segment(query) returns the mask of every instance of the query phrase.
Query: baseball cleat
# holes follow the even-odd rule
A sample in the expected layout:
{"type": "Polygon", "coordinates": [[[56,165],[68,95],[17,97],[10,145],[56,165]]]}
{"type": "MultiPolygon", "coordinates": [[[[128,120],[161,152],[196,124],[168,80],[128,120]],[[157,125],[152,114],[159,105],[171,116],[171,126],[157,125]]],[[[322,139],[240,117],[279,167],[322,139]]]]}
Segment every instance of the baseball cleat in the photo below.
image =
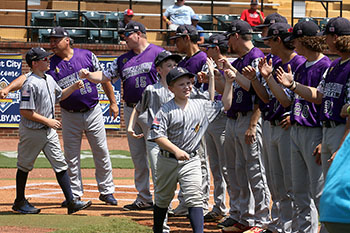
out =
{"type": "Polygon", "coordinates": [[[132,204],[126,205],[123,207],[123,209],[128,211],[141,210],[153,210],[153,202],[147,203],[141,202],[143,201],[135,200],[132,204]]]}
{"type": "MultiPolygon", "coordinates": [[[[68,205],[67,200],[65,200],[61,203],[61,207],[66,207],[64,208],[68,207],[68,205]]],[[[72,199],[77,200],[81,200],[81,197],[75,197],[72,199]]]]}
{"type": "Polygon", "coordinates": [[[104,194],[106,195],[100,194],[99,199],[100,200],[104,202],[108,205],[118,205],[118,203],[116,199],[114,198],[113,194],[104,194]]]}
{"type": "Polygon", "coordinates": [[[83,202],[85,201],[76,200],[72,200],[68,205],[67,210],[68,208],[68,214],[72,214],[78,211],[83,210],[91,206],[92,202],[91,201],[83,202]]]}
{"type": "Polygon", "coordinates": [[[204,217],[204,222],[216,222],[220,221],[223,217],[224,219],[224,216],[215,212],[216,211],[211,211],[207,213],[204,217]]]}
{"type": "Polygon", "coordinates": [[[223,228],[232,226],[237,223],[238,223],[237,221],[229,217],[227,218],[223,221],[219,223],[218,223],[217,227],[223,229],[223,228]]]}
{"type": "Polygon", "coordinates": [[[40,209],[36,208],[28,202],[29,201],[25,199],[19,202],[14,202],[13,206],[12,207],[13,210],[23,214],[38,214],[40,211],[40,209]]]}

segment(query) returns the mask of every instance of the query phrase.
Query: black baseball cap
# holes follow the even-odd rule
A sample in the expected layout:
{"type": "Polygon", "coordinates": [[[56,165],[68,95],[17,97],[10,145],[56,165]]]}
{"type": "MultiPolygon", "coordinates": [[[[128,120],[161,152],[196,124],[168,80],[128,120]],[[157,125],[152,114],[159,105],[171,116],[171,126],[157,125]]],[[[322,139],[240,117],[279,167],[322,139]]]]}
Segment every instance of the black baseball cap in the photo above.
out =
{"type": "Polygon", "coordinates": [[[170,85],[170,83],[181,77],[188,75],[191,78],[193,78],[195,75],[187,70],[187,69],[180,67],[176,67],[173,69],[167,74],[166,79],[167,84],[170,85]]]}
{"type": "Polygon", "coordinates": [[[51,31],[49,37],[61,38],[65,37],[69,37],[69,35],[68,31],[64,28],[59,26],[60,27],[54,27],[51,31]]]}
{"type": "Polygon", "coordinates": [[[260,39],[265,40],[266,40],[276,36],[278,36],[284,39],[292,33],[292,28],[289,24],[285,23],[275,23],[268,27],[268,33],[266,37],[263,37],[260,39]]]}
{"type": "Polygon", "coordinates": [[[335,34],[339,36],[346,35],[350,35],[350,22],[348,19],[341,17],[338,17],[330,19],[326,26],[324,31],[321,33],[324,35],[331,34],[335,34]]]}
{"type": "Polygon", "coordinates": [[[138,22],[134,21],[130,21],[125,27],[124,32],[137,32],[139,31],[144,34],[146,33],[146,29],[144,25],[138,22]]]}
{"type": "Polygon", "coordinates": [[[320,30],[317,24],[312,21],[305,21],[297,23],[293,28],[293,31],[291,35],[285,38],[284,41],[287,42],[300,37],[307,36],[316,36],[319,34],[320,30]]]}
{"type": "Polygon", "coordinates": [[[170,59],[176,60],[174,61],[177,63],[182,60],[182,57],[181,56],[176,54],[172,54],[170,51],[164,50],[163,51],[159,53],[155,59],[155,61],[154,62],[156,67],[160,65],[163,61],[170,59]]]}
{"type": "Polygon", "coordinates": [[[246,21],[240,20],[235,20],[233,21],[232,21],[227,32],[225,34],[228,36],[232,34],[237,33],[241,35],[246,34],[252,34],[253,32],[253,30],[251,26],[246,21]]]}
{"type": "Polygon", "coordinates": [[[226,35],[219,33],[218,34],[214,34],[209,37],[208,42],[208,43],[200,45],[202,47],[217,47],[215,46],[224,47],[228,47],[228,40],[226,36],[226,35]]]}
{"type": "Polygon", "coordinates": [[[283,16],[277,13],[273,13],[269,15],[265,18],[265,19],[263,23],[264,24],[262,24],[255,26],[255,28],[259,28],[268,27],[271,25],[275,23],[288,23],[287,19],[283,16]]]}
{"type": "Polygon", "coordinates": [[[32,61],[37,61],[49,56],[53,54],[53,53],[48,52],[44,49],[40,47],[34,47],[36,48],[31,48],[27,53],[25,57],[27,63],[31,68],[32,64],[32,61]]]}
{"type": "Polygon", "coordinates": [[[193,36],[198,35],[198,32],[195,26],[191,25],[181,25],[177,27],[175,36],[170,37],[169,39],[172,40],[186,35],[193,36]]]}

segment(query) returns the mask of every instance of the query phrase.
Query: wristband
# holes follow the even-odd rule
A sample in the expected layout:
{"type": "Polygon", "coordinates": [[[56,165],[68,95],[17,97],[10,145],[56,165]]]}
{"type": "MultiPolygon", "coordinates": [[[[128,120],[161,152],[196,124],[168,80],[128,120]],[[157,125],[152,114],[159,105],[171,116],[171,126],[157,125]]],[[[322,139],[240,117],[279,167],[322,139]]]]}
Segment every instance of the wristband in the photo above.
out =
{"type": "Polygon", "coordinates": [[[293,83],[291,87],[289,88],[292,92],[293,91],[295,90],[297,86],[297,82],[293,81],[293,83]]]}
{"type": "Polygon", "coordinates": [[[350,105],[348,106],[346,111],[349,116],[350,114],[350,105]]]}

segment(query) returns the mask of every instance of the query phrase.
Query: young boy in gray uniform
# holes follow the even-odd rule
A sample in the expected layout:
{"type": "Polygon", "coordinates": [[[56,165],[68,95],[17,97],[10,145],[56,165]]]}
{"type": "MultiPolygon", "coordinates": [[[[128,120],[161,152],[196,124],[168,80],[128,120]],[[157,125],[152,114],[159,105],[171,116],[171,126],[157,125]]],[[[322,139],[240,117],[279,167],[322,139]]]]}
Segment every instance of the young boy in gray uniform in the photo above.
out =
{"type": "Polygon", "coordinates": [[[18,155],[16,181],[16,198],[12,208],[15,211],[25,214],[38,214],[40,210],[31,205],[25,198],[25,188],[28,174],[33,168],[35,160],[42,150],[49,161],[55,172],[57,180],[65,196],[68,206],[68,215],[91,206],[91,201],[85,202],[73,199],[70,181],[67,171],[68,167],[60,147],[60,143],[56,130],[61,127],[61,123],[53,117],[56,115],[54,111],[55,103],[66,98],[76,90],[83,87],[82,81],[77,82],[63,90],[57,84],[51,76],[44,73],[50,68],[48,56],[52,54],[47,52],[42,48],[32,48],[26,55],[26,61],[33,71],[27,78],[21,90],[20,113],[22,117],[19,128],[20,138],[18,146],[18,155]]]}
{"type": "MultiPolygon", "coordinates": [[[[189,99],[192,88],[191,78],[195,76],[184,68],[177,67],[171,70],[167,76],[167,82],[169,90],[174,93],[175,97],[171,100],[163,105],[154,118],[148,139],[157,143],[161,148],[156,167],[156,175],[154,217],[154,224],[153,228],[154,232],[162,232],[163,224],[169,205],[174,196],[178,181],[183,192],[185,202],[188,209],[190,221],[192,226],[193,232],[203,232],[204,219],[203,218],[203,201],[201,187],[201,176],[200,161],[198,152],[200,141],[206,130],[210,122],[221,112],[222,106],[222,102],[214,102],[203,99],[189,99]]],[[[214,77],[210,78],[210,87],[211,99],[213,99],[214,93],[213,87],[214,77]]]]}

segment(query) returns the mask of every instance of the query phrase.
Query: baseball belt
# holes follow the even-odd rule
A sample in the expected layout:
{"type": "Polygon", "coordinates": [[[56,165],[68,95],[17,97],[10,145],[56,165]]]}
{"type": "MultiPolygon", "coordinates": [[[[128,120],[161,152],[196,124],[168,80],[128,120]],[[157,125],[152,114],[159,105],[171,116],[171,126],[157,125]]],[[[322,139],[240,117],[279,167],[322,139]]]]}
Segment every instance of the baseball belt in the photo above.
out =
{"type": "MultiPolygon", "coordinates": [[[[160,153],[161,155],[165,157],[170,158],[176,159],[176,158],[175,154],[172,153],[165,150],[162,150],[161,148],[160,153]]],[[[196,156],[198,152],[196,151],[192,152],[186,152],[189,154],[190,158],[192,158],[196,156]]]]}
{"type": "Polygon", "coordinates": [[[334,128],[339,125],[344,123],[333,121],[329,120],[331,121],[322,121],[322,126],[326,127],[327,128],[334,128]]]}

